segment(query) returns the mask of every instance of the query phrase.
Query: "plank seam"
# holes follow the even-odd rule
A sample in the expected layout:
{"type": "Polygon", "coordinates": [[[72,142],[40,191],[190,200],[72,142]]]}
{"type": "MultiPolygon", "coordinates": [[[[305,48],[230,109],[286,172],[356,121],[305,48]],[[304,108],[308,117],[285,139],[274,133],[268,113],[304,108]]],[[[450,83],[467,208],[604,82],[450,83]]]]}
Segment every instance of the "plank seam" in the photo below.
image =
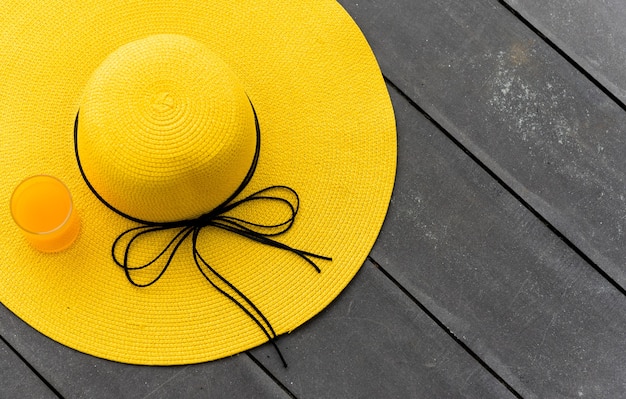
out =
{"type": "Polygon", "coordinates": [[[519,12],[504,0],[497,0],[500,5],[501,5],[509,12],[540,38],[557,53],[570,64],[580,73],[615,103],[624,111],[626,111],[626,103],[625,103],[581,65],[562,49],[551,39],[519,12]]]}
{"type": "Polygon", "coordinates": [[[3,336],[0,336],[0,340],[29,368],[29,370],[33,372],[46,386],[50,391],[60,399],[64,399],[60,392],[48,381],[40,374],[38,370],[27,361],[3,336]]]}
{"type": "Polygon", "coordinates": [[[475,163],[501,186],[545,226],[559,239],[606,280],[610,284],[623,295],[626,296],[626,289],[615,280],[582,250],[519,194],[507,183],[474,154],[453,135],[429,114],[386,76],[384,76],[385,81],[391,87],[450,140],[468,156],[475,163]]]}
{"type": "Polygon", "coordinates": [[[517,398],[524,399],[515,389],[464,342],[433,313],[403,286],[388,272],[377,262],[370,256],[368,256],[368,260],[405,295],[416,305],[440,328],[450,337],[466,352],[487,371],[512,394],[517,398]]]}
{"type": "Polygon", "coordinates": [[[275,376],[254,356],[248,351],[246,351],[247,356],[274,382],[292,399],[298,399],[279,379],[275,376]]]}

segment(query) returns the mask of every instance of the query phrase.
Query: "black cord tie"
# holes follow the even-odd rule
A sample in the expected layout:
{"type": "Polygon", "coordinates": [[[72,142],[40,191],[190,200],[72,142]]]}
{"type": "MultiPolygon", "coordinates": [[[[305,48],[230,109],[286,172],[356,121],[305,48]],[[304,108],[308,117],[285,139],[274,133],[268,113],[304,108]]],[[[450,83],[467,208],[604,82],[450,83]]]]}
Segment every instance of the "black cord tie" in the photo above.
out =
{"type": "Polygon", "coordinates": [[[115,213],[141,225],[124,231],[115,240],[112,246],[112,257],[115,264],[123,269],[126,277],[131,284],[137,287],[147,287],[157,282],[166,271],[178,250],[186,239],[191,237],[193,259],[202,276],[219,292],[240,308],[261,330],[275,349],[285,368],[287,364],[276,343],[277,335],[271,324],[256,305],[242,292],[225,278],[201,255],[197,245],[201,231],[207,227],[215,227],[241,236],[258,243],[290,252],[303,260],[318,273],[322,272],[313,259],[332,261],[330,257],[323,256],[294,248],[271,238],[287,232],[293,225],[299,209],[300,201],[296,191],[286,186],[276,185],[262,189],[242,199],[234,200],[251,180],[257,167],[260,151],[260,128],[256,113],[251,103],[256,125],[256,148],[251,167],[238,189],[225,201],[213,210],[194,219],[161,223],[142,220],[126,214],[109,204],[95,189],[85,175],[78,152],[78,130],[79,112],[77,113],[74,126],[74,147],[79,169],[85,182],[92,192],[101,202],[115,213]],[[167,231],[171,232],[174,236],[157,255],[148,261],[139,265],[131,265],[130,254],[133,248],[143,237],[167,231]],[[229,214],[232,210],[261,204],[285,209],[283,220],[268,222],[249,221],[229,214]],[[147,282],[139,282],[133,278],[132,272],[145,269],[151,266],[159,270],[158,274],[147,282]]]}

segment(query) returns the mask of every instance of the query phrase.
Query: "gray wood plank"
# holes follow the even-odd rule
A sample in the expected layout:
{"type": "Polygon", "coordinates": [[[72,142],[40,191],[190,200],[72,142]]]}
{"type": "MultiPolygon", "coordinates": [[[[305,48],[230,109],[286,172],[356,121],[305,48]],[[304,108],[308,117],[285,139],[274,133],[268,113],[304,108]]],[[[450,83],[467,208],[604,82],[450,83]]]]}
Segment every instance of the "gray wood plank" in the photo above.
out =
{"type": "Polygon", "coordinates": [[[604,0],[600,1],[578,0],[563,1],[555,0],[506,0],[507,4],[526,19],[587,71],[598,81],[624,102],[626,102],[626,16],[626,3],[622,0],[604,0]]]}
{"type": "Polygon", "coordinates": [[[398,120],[398,171],[395,190],[387,219],[371,256],[445,324],[518,392],[525,398],[623,398],[626,387],[626,297],[591,268],[450,140],[425,119],[396,92],[391,92],[398,120]]]}
{"type": "Polygon", "coordinates": [[[290,396],[245,354],[209,363],[172,367],[160,367],[138,366],[117,363],[97,358],[72,350],[45,337],[28,326],[3,306],[0,306],[0,333],[41,375],[65,397],[72,398],[204,398],[286,398],[290,396]]]}
{"type": "Polygon", "coordinates": [[[58,398],[27,366],[4,342],[0,340],[0,398],[58,398]]]}
{"type": "Polygon", "coordinates": [[[253,350],[252,354],[257,358],[299,398],[508,398],[514,396],[417,307],[409,298],[370,263],[366,262],[361,270],[343,293],[320,315],[291,334],[281,337],[278,343],[288,362],[288,368],[283,368],[276,355],[269,346],[253,350]]]}
{"type": "Polygon", "coordinates": [[[596,264],[622,286],[626,286],[626,228],[626,156],[626,113],[495,0],[394,0],[340,0],[360,25],[378,57],[384,74],[423,108],[535,210],[560,231],[596,264]]]}

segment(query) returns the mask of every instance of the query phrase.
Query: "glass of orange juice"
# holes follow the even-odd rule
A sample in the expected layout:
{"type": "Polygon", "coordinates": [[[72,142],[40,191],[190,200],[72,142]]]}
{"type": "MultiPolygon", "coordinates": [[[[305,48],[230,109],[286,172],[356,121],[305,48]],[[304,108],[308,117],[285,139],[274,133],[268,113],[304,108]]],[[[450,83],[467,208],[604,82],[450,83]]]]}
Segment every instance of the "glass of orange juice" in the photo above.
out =
{"type": "Polygon", "coordinates": [[[16,224],[20,228],[31,245],[42,252],[59,252],[69,247],[77,237],[80,229],[80,223],[73,206],[71,194],[65,184],[55,177],[47,175],[36,175],[26,179],[17,186],[12,195],[10,203],[11,213],[16,224]]]}

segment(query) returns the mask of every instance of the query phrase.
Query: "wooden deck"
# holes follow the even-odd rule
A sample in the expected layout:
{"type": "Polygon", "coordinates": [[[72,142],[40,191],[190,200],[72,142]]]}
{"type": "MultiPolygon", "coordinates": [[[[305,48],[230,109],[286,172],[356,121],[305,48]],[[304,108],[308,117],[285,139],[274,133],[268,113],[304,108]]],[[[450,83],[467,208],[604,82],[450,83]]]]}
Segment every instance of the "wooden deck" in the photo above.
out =
{"type": "Polygon", "coordinates": [[[622,0],[584,1],[528,0],[340,0],[368,38],[386,78],[397,116],[399,161],[395,191],[385,225],[368,261],[344,293],[324,312],[279,342],[290,364],[285,370],[267,345],[222,361],[179,367],[141,367],[115,363],[78,353],[47,339],[0,306],[0,398],[445,398],[626,398],[626,3],[622,0]]]}

